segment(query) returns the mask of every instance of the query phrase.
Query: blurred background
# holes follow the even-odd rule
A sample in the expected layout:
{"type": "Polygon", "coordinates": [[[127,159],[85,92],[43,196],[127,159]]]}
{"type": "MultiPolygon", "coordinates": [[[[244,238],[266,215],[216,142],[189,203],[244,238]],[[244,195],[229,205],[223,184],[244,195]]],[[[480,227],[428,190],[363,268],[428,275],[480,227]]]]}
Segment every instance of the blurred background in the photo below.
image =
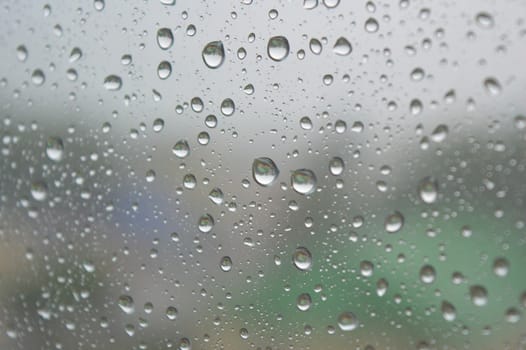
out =
{"type": "Polygon", "coordinates": [[[74,0],[26,1],[0,1],[0,348],[5,349],[503,349],[526,349],[526,272],[526,100],[526,4],[522,1],[457,1],[237,0],[229,1],[153,0],[136,1],[74,0]]]}

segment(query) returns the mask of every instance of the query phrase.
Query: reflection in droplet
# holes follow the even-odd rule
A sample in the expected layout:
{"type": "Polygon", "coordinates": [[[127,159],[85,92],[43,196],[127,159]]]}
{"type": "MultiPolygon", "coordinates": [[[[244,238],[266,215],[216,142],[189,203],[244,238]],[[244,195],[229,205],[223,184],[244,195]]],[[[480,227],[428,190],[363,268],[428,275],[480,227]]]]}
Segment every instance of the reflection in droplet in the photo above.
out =
{"type": "Polygon", "coordinates": [[[281,61],[285,59],[289,54],[290,49],[288,41],[286,37],[282,36],[275,36],[270,38],[268,42],[267,49],[268,56],[275,61],[281,61]]]}
{"type": "Polygon", "coordinates": [[[220,41],[212,41],[205,46],[202,51],[202,58],[207,67],[214,69],[219,68],[223,64],[225,57],[225,53],[223,43],[220,41]]]}
{"type": "Polygon", "coordinates": [[[252,165],[252,171],[253,177],[257,183],[263,186],[268,186],[272,184],[276,180],[279,175],[279,170],[278,168],[272,159],[265,157],[255,158],[252,165]]]}
{"type": "Polygon", "coordinates": [[[306,195],[313,193],[316,189],[317,181],[315,174],[311,170],[305,169],[299,169],[292,172],[291,177],[291,183],[293,188],[296,192],[301,194],[306,195]]]}

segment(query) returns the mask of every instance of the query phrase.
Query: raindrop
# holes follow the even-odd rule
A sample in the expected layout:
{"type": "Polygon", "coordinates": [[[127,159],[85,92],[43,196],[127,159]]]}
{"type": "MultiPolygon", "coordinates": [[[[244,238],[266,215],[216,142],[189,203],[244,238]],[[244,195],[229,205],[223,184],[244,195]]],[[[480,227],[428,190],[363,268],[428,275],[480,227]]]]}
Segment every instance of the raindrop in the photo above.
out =
{"type": "Polygon", "coordinates": [[[371,17],[372,18],[367,19],[365,23],[365,30],[370,33],[374,33],[378,31],[379,27],[377,20],[371,17]]]}
{"type": "Polygon", "coordinates": [[[168,49],[173,45],[174,39],[171,29],[167,28],[160,28],[157,32],[157,42],[160,48],[164,50],[168,49]]]}
{"type": "Polygon", "coordinates": [[[210,192],[208,196],[209,199],[214,203],[218,205],[222,204],[224,199],[223,200],[224,196],[222,190],[218,188],[213,188],[210,192]]]}
{"type": "Polygon", "coordinates": [[[121,295],[118,300],[118,304],[121,309],[127,314],[132,314],[135,310],[134,306],[134,302],[131,296],[127,295],[121,295]]]}
{"type": "Polygon", "coordinates": [[[166,313],[165,311],[166,317],[170,320],[174,320],[177,318],[178,310],[173,306],[169,306],[168,308],[167,306],[166,313]]]}
{"type": "Polygon", "coordinates": [[[158,133],[159,132],[163,130],[164,126],[164,120],[160,118],[158,118],[154,120],[152,128],[154,132],[158,133]]]}
{"type": "Polygon", "coordinates": [[[115,91],[120,89],[122,85],[122,81],[120,77],[116,75],[110,75],[106,77],[104,81],[104,86],[107,90],[111,91],[115,91]]]}
{"type": "Polygon", "coordinates": [[[498,257],[500,258],[495,259],[493,266],[493,270],[495,274],[496,275],[500,277],[506,277],[509,271],[509,263],[507,259],[502,257],[498,257]]]}
{"type": "Polygon", "coordinates": [[[484,12],[480,12],[476,15],[475,19],[477,24],[480,28],[487,29],[491,28],[494,26],[494,22],[493,17],[488,13],[484,12]]]}
{"type": "Polygon", "coordinates": [[[318,0],[304,0],[303,4],[303,8],[309,10],[316,8],[318,5],[318,0]]]}
{"type": "Polygon", "coordinates": [[[312,53],[316,55],[317,55],[321,54],[323,47],[321,43],[318,39],[314,38],[311,38],[309,42],[309,47],[312,53]]]}
{"type": "Polygon", "coordinates": [[[418,186],[418,193],[422,201],[429,204],[433,203],[437,200],[438,196],[438,184],[436,180],[432,177],[426,177],[421,180],[418,186]]]}
{"type": "Polygon", "coordinates": [[[104,9],[105,5],[105,4],[104,0],[94,0],[94,8],[98,11],[102,11],[104,9]]]}
{"type": "Polygon", "coordinates": [[[470,298],[474,305],[479,306],[483,306],[487,304],[488,300],[487,292],[486,288],[480,285],[476,285],[471,287],[470,288],[470,298]]]}
{"type": "Polygon", "coordinates": [[[171,6],[175,5],[176,1],[177,0],[160,0],[160,3],[164,5],[171,6]]]}
{"type": "Polygon", "coordinates": [[[202,233],[207,233],[211,231],[214,225],[214,221],[213,217],[209,214],[205,214],[200,217],[198,221],[198,225],[199,231],[204,232],[202,233]]]}
{"type": "Polygon", "coordinates": [[[53,161],[58,162],[63,159],[64,152],[64,148],[62,139],[57,137],[49,137],[47,141],[46,148],[46,154],[49,159],[53,161]]]}
{"type": "Polygon", "coordinates": [[[334,8],[338,6],[340,2],[340,0],[324,0],[324,5],[328,8],[334,8]]]}
{"type": "Polygon", "coordinates": [[[37,69],[33,71],[31,79],[34,85],[39,86],[41,86],[45,81],[45,76],[42,70],[38,69],[37,69]]]}
{"type": "Polygon", "coordinates": [[[493,96],[499,95],[501,91],[501,87],[499,82],[494,78],[488,78],[484,80],[484,86],[489,94],[493,96]]]}
{"type": "Polygon", "coordinates": [[[19,45],[16,50],[17,58],[19,61],[24,62],[26,61],[28,56],[28,52],[25,46],[23,45],[19,45]]]}
{"type": "Polygon", "coordinates": [[[225,116],[230,116],[234,114],[235,110],[235,105],[233,100],[229,98],[227,98],[222,101],[220,109],[222,114],[225,116]]]}
{"type": "Polygon", "coordinates": [[[225,57],[225,53],[223,43],[220,41],[212,41],[205,46],[202,51],[202,58],[206,66],[212,69],[219,68],[223,64],[225,57]]]}
{"type": "Polygon", "coordinates": [[[379,280],[378,281],[376,285],[376,292],[379,297],[381,297],[385,295],[387,291],[388,287],[388,281],[385,279],[383,278],[379,280]]]}
{"type": "Polygon", "coordinates": [[[403,216],[400,212],[396,211],[395,212],[391,214],[386,218],[385,223],[385,228],[388,233],[395,233],[397,232],[403,227],[404,223],[404,218],[403,216]]]}
{"type": "Polygon", "coordinates": [[[312,265],[312,256],[310,252],[307,248],[303,247],[297,247],[293,255],[293,263],[296,268],[300,270],[305,271],[311,269],[312,265]]]}
{"type": "Polygon", "coordinates": [[[272,60],[277,61],[281,61],[285,59],[289,54],[290,46],[289,48],[289,43],[286,37],[282,36],[274,36],[269,39],[267,47],[267,51],[268,55],[272,60]]]}
{"type": "Polygon", "coordinates": [[[367,260],[365,260],[360,263],[360,271],[361,275],[365,277],[369,277],[372,276],[374,270],[374,266],[373,263],[367,260]]]}
{"type": "Polygon", "coordinates": [[[220,264],[220,269],[225,272],[227,272],[231,270],[232,268],[232,261],[230,257],[229,256],[225,256],[221,259],[220,264]]]}
{"type": "Polygon", "coordinates": [[[514,307],[510,307],[512,308],[507,309],[505,315],[505,320],[509,323],[518,323],[521,317],[521,312],[517,309],[514,307]]]}
{"type": "Polygon", "coordinates": [[[346,311],[340,314],[338,318],[338,324],[339,328],[343,331],[351,331],[357,328],[358,326],[358,320],[355,315],[351,312],[346,311]]]}
{"type": "Polygon", "coordinates": [[[172,68],[171,64],[167,61],[161,61],[158,66],[157,71],[159,78],[163,80],[168,78],[171,74],[172,70],[172,68]]]}
{"type": "Polygon", "coordinates": [[[306,116],[305,116],[300,119],[300,125],[302,129],[307,130],[311,130],[313,126],[310,118],[306,116]]]}
{"type": "Polygon", "coordinates": [[[188,144],[186,140],[178,140],[174,146],[173,145],[172,151],[174,155],[179,158],[183,158],[187,157],[190,152],[190,149],[188,144]]]}
{"type": "Polygon", "coordinates": [[[312,301],[310,294],[306,293],[301,293],[297,298],[296,307],[301,311],[306,311],[311,307],[312,301]]]}
{"type": "Polygon", "coordinates": [[[47,184],[45,182],[41,181],[37,181],[32,184],[31,189],[31,194],[34,199],[38,201],[42,201],[46,199],[48,190],[47,184]]]}
{"type": "Polygon", "coordinates": [[[279,170],[278,168],[272,159],[265,157],[255,158],[252,165],[252,175],[256,182],[262,186],[269,186],[276,180],[279,175],[279,170]]]}
{"type": "Polygon", "coordinates": [[[436,127],[433,131],[431,135],[431,140],[437,143],[441,143],[442,142],[447,138],[449,131],[447,125],[441,124],[436,127]]]}
{"type": "Polygon", "coordinates": [[[334,45],[333,50],[334,53],[338,55],[343,56],[349,55],[352,51],[352,46],[346,38],[342,37],[338,38],[334,45]]]}
{"type": "Polygon", "coordinates": [[[419,277],[420,275],[420,280],[424,283],[429,284],[434,282],[436,277],[436,273],[434,267],[430,265],[424,265],[420,270],[419,277]]]}
{"type": "Polygon", "coordinates": [[[303,195],[307,195],[312,193],[316,190],[317,180],[315,174],[311,170],[305,169],[299,169],[292,172],[291,177],[291,183],[294,190],[298,193],[303,195]]]}
{"type": "Polygon", "coordinates": [[[344,169],[344,161],[339,157],[334,157],[330,160],[329,165],[329,170],[332,175],[337,176],[341,175],[343,173],[344,169]]]}
{"type": "Polygon", "coordinates": [[[450,303],[446,301],[443,301],[441,305],[441,310],[443,317],[446,321],[454,321],[456,317],[456,308],[450,303]]]}

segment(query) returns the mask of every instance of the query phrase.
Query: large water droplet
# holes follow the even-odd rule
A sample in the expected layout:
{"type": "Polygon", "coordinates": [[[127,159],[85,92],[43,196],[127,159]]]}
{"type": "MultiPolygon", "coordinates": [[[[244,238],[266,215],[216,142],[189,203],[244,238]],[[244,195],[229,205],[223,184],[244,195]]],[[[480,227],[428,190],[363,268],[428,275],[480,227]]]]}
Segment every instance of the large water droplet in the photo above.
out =
{"type": "Polygon", "coordinates": [[[107,90],[114,91],[119,90],[122,86],[122,81],[120,77],[116,75],[110,75],[106,77],[104,81],[104,86],[107,90]]]}
{"type": "Polygon", "coordinates": [[[31,189],[31,194],[34,199],[38,201],[42,201],[46,199],[48,190],[47,184],[43,181],[37,181],[32,184],[31,189]]]}
{"type": "Polygon", "coordinates": [[[338,157],[334,157],[330,160],[329,165],[329,170],[332,175],[337,176],[341,175],[343,173],[344,169],[344,162],[342,158],[338,157]]]}
{"type": "Polygon", "coordinates": [[[268,55],[272,60],[277,61],[281,61],[285,59],[289,54],[290,49],[288,41],[286,37],[282,36],[275,36],[270,38],[268,42],[267,51],[268,55]]]}
{"type": "Polygon", "coordinates": [[[352,51],[352,47],[348,40],[344,37],[340,37],[335,43],[332,51],[338,55],[343,56],[349,55],[352,51]]]}
{"type": "Polygon", "coordinates": [[[299,169],[292,172],[291,177],[291,183],[293,188],[296,192],[301,194],[306,195],[313,193],[316,189],[317,181],[315,174],[311,170],[305,169],[299,169]]]}
{"type": "Polygon", "coordinates": [[[187,157],[190,152],[190,149],[187,141],[185,140],[178,140],[174,146],[173,145],[172,151],[175,156],[179,158],[183,158],[187,157]]]}
{"type": "Polygon", "coordinates": [[[297,298],[296,307],[301,311],[306,311],[311,307],[312,301],[310,294],[306,293],[301,293],[297,298]]]}
{"type": "Polygon", "coordinates": [[[343,331],[351,331],[357,328],[358,326],[358,320],[355,315],[351,312],[346,311],[340,314],[338,318],[338,324],[339,328],[343,331]]]}
{"type": "Polygon", "coordinates": [[[420,280],[424,283],[429,284],[434,282],[436,275],[435,268],[431,265],[424,265],[420,270],[420,280]]]}
{"type": "Polygon", "coordinates": [[[164,50],[168,49],[173,45],[174,39],[171,29],[167,28],[160,28],[157,32],[157,42],[160,48],[164,50]]]}
{"type": "Polygon", "coordinates": [[[305,271],[310,269],[312,265],[312,256],[310,252],[307,248],[303,247],[298,247],[295,251],[293,255],[293,262],[294,266],[300,270],[305,271]]]}
{"type": "Polygon", "coordinates": [[[385,228],[388,233],[395,233],[397,232],[403,227],[404,223],[404,218],[403,216],[400,212],[396,211],[395,212],[391,214],[386,218],[385,223],[385,228]]]}
{"type": "Polygon", "coordinates": [[[263,186],[268,186],[272,184],[276,180],[279,175],[279,170],[278,168],[272,159],[265,157],[255,158],[252,165],[252,171],[253,177],[257,183],[263,186]]]}
{"type": "Polygon", "coordinates": [[[198,221],[198,225],[199,231],[204,232],[202,233],[207,233],[211,231],[214,225],[214,221],[213,217],[209,214],[204,214],[206,215],[201,216],[198,221]]]}
{"type": "Polygon", "coordinates": [[[45,80],[45,76],[42,70],[38,69],[37,69],[33,71],[31,78],[31,80],[35,86],[40,86],[44,84],[45,80]]]}
{"type": "Polygon", "coordinates": [[[501,91],[501,87],[499,82],[494,78],[491,78],[491,77],[484,80],[484,86],[486,90],[490,95],[494,96],[499,95],[501,91]]]}
{"type": "Polygon", "coordinates": [[[456,317],[456,310],[454,306],[450,303],[446,301],[443,301],[441,305],[441,309],[443,317],[446,321],[454,321],[456,317]]]}
{"type": "Polygon", "coordinates": [[[422,201],[429,204],[433,203],[437,200],[438,196],[438,184],[436,180],[432,177],[426,177],[421,180],[418,186],[418,192],[420,197],[422,201]]]}
{"type": "Polygon", "coordinates": [[[371,17],[372,18],[367,19],[364,26],[365,26],[365,30],[370,33],[374,33],[378,31],[379,27],[379,25],[376,19],[371,17]]]}
{"type": "Polygon", "coordinates": [[[232,268],[232,261],[230,257],[229,256],[225,256],[221,259],[220,263],[220,267],[222,271],[227,272],[231,270],[232,268]]]}
{"type": "Polygon", "coordinates": [[[171,74],[172,70],[172,68],[171,64],[167,61],[162,61],[158,66],[157,71],[159,78],[163,80],[168,78],[171,74]]]}
{"type": "Polygon", "coordinates": [[[202,58],[207,67],[214,69],[219,68],[223,64],[225,57],[225,53],[223,43],[220,41],[212,41],[205,46],[202,51],[202,58]]]}
{"type": "Polygon", "coordinates": [[[135,311],[133,298],[131,296],[127,295],[121,295],[118,300],[118,304],[121,309],[127,314],[131,314],[135,311]]]}
{"type": "Polygon", "coordinates": [[[61,138],[55,137],[49,137],[47,141],[46,148],[46,154],[47,156],[50,160],[58,162],[58,161],[62,160],[63,156],[63,152],[64,148],[63,143],[61,138]]]}
{"type": "Polygon", "coordinates": [[[509,263],[507,259],[503,257],[498,257],[500,258],[495,259],[493,266],[493,270],[495,274],[496,275],[500,277],[506,277],[509,271],[509,263]]]}
{"type": "Polygon", "coordinates": [[[487,29],[491,28],[494,26],[494,22],[493,17],[488,13],[484,12],[480,12],[476,15],[475,19],[477,24],[480,28],[487,29]]]}
{"type": "Polygon", "coordinates": [[[223,100],[220,107],[221,113],[226,116],[230,116],[234,114],[235,110],[235,104],[233,100],[229,98],[227,98],[223,100]]]}
{"type": "Polygon", "coordinates": [[[470,288],[470,296],[472,301],[474,305],[479,306],[483,306],[487,304],[488,300],[488,295],[486,288],[480,285],[475,285],[470,288]]]}

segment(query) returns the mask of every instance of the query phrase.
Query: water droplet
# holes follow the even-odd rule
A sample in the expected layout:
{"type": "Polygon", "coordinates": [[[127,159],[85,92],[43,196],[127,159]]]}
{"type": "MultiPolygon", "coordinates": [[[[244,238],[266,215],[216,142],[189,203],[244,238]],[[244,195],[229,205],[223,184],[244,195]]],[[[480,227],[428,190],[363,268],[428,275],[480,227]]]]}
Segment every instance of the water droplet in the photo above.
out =
{"type": "Polygon", "coordinates": [[[474,305],[478,306],[482,306],[486,305],[488,301],[488,297],[486,288],[480,285],[475,285],[471,287],[470,288],[470,298],[474,305]]]}
{"type": "Polygon", "coordinates": [[[296,307],[301,311],[306,311],[311,307],[312,301],[310,294],[306,293],[301,293],[297,298],[296,307]]]}
{"type": "Polygon", "coordinates": [[[310,252],[307,248],[303,247],[297,247],[293,255],[293,263],[296,268],[300,270],[305,271],[311,269],[312,265],[312,256],[310,252]]]}
{"type": "Polygon", "coordinates": [[[245,340],[248,339],[249,335],[249,333],[247,329],[245,328],[241,328],[240,331],[240,337],[245,340]]]}
{"type": "Polygon", "coordinates": [[[171,29],[167,28],[160,28],[157,32],[157,42],[160,48],[164,50],[168,49],[173,45],[174,39],[171,29]]]}
{"type": "Polygon", "coordinates": [[[512,308],[507,309],[505,315],[505,320],[509,323],[516,323],[520,321],[521,317],[521,312],[517,309],[514,307],[510,307],[512,308]]]}
{"type": "Polygon", "coordinates": [[[376,288],[377,295],[381,297],[385,295],[387,291],[388,287],[388,281],[385,279],[383,278],[377,281],[376,288]]]}
{"type": "Polygon", "coordinates": [[[425,74],[423,69],[419,68],[415,68],[410,74],[411,79],[414,81],[420,81],[424,78],[425,74]]]}
{"type": "Polygon", "coordinates": [[[24,62],[27,60],[28,54],[27,48],[23,45],[19,45],[16,50],[17,58],[20,62],[24,62]]]}
{"type": "Polygon", "coordinates": [[[160,3],[164,5],[171,6],[175,5],[176,1],[177,0],[160,0],[160,3]]]}
{"type": "Polygon", "coordinates": [[[509,271],[509,263],[507,259],[502,257],[498,257],[500,258],[495,259],[493,266],[493,270],[495,274],[496,275],[500,277],[506,277],[509,271]]]}
{"type": "Polygon", "coordinates": [[[204,214],[206,215],[201,216],[198,221],[198,225],[199,231],[204,232],[202,233],[207,233],[211,231],[214,225],[214,221],[213,217],[209,214],[204,214]]]}
{"type": "Polygon", "coordinates": [[[252,165],[252,175],[256,182],[262,186],[269,186],[278,178],[279,174],[279,170],[278,168],[272,159],[265,157],[255,158],[252,165]]]}
{"type": "Polygon", "coordinates": [[[358,326],[358,320],[355,315],[351,312],[346,311],[340,314],[338,318],[338,324],[339,328],[343,331],[351,331],[357,328],[358,326]]]}
{"type": "Polygon", "coordinates": [[[431,135],[431,140],[437,143],[441,143],[442,142],[447,138],[449,131],[447,125],[442,124],[437,126],[434,130],[431,135]]]}
{"type": "Polygon", "coordinates": [[[229,256],[225,256],[221,259],[220,264],[220,269],[225,272],[227,272],[231,270],[232,268],[232,261],[230,257],[229,256]]]}
{"type": "Polygon", "coordinates": [[[321,54],[323,48],[322,44],[319,40],[315,38],[311,38],[309,42],[309,47],[311,51],[313,54],[317,55],[321,54]]]}
{"type": "Polygon", "coordinates": [[[135,311],[133,298],[131,296],[127,295],[121,295],[118,300],[118,304],[121,309],[127,314],[131,314],[135,311]]]}
{"type": "Polygon", "coordinates": [[[307,130],[311,130],[313,126],[310,118],[306,116],[305,116],[300,119],[300,125],[302,129],[307,130]]]}
{"type": "Polygon", "coordinates": [[[234,114],[235,110],[235,105],[233,100],[229,98],[227,98],[222,101],[220,109],[222,114],[225,116],[230,116],[234,114]]]}
{"type": "Polygon", "coordinates": [[[338,6],[340,2],[340,0],[324,0],[324,5],[328,8],[334,8],[338,6]]]}
{"type": "Polygon", "coordinates": [[[31,79],[34,85],[36,86],[40,86],[44,84],[45,80],[45,76],[42,70],[38,69],[37,69],[33,71],[31,79]]]}
{"type": "Polygon", "coordinates": [[[484,12],[480,12],[476,15],[475,19],[477,24],[480,28],[487,29],[491,28],[494,26],[494,22],[493,17],[488,13],[484,12]]]}
{"type": "Polygon", "coordinates": [[[225,57],[225,53],[223,43],[220,41],[213,41],[204,46],[202,53],[202,58],[206,66],[212,69],[219,68],[223,64],[225,57]]]}
{"type": "Polygon", "coordinates": [[[365,277],[369,277],[372,276],[374,270],[374,266],[373,263],[367,260],[365,260],[360,263],[360,271],[361,275],[365,277]]]}
{"type": "Polygon", "coordinates": [[[104,86],[107,90],[112,91],[114,91],[119,90],[122,86],[122,81],[120,77],[116,75],[110,75],[106,77],[104,81],[104,86]]]}
{"type": "Polygon", "coordinates": [[[493,96],[499,95],[501,91],[501,87],[499,82],[494,78],[488,78],[484,80],[484,85],[488,93],[493,96]]]}
{"type": "Polygon", "coordinates": [[[174,320],[176,319],[178,314],[178,310],[173,306],[169,306],[168,308],[167,306],[166,313],[165,311],[166,317],[170,320],[174,320]]]}
{"type": "Polygon", "coordinates": [[[193,189],[197,186],[197,182],[196,177],[192,174],[186,174],[183,178],[183,186],[188,189],[193,189]]]}
{"type": "Polygon", "coordinates": [[[435,281],[436,273],[434,267],[430,265],[424,265],[420,270],[420,274],[419,274],[421,282],[428,284],[432,283],[435,281]]]}
{"type": "Polygon", "coordinates": [[[349,55],[352,51],[352,46],[346,38],[342,37],[338,38],[334,45],[333,50],[334,53],[338,55],[343,56],[349,55]]]}
{"type": "Polygon", "coordinates": [[[147,182],[153,182],[155,180],[156,174],[154,170],[151,169],[146,172],[146,177],[145,177],[147,182]]]}
{"type": "Polygon", "coordinates": [[[365,23],[365,30],[370,33],[374,33],[378,31],[379,27],[379,25],[376,19],[371,17],[372,18],[368,18],[365,23]]]}
{"type": "Polygon", "coordinates": [[[197,97],[195,97],[191,99],[191,107],[194,112],[198,113],[202,112],[204,108],[204,104],[201,98],[197,97]]]}
{"type": "Polygon", "coordinates": [[[186,140],[178,140],[174,146],[173,145],[172,151],[175,156],[179,158],[183,158],[187,157],[190,152],[190,149],[188,144],[186,140]]]}
{"type": "Polygon", "coordinates": [[[285,59],[289,54],[290,46],[289,48],[289,43],[286,37],[282,36],[274,36],[269,39],[267,47],[267,51],[268,55],[272,60],[277,61],[281,61],[285,59]]]}
{"type": "Polygon", "coordinates": [[[157,133],[162,131],[164,127],[164,120],[160,118],[158,118],[154,120],[153,125],[152,127],[153,131],[157,133]]]}
{"type": "Polygon", "coordinates": [[[208,196],[209,199],[214,203],[218,205],[222,204],[224,200],[224,196],[222,190],[218,188],[213,188],[210,192],[208,196]]]}
{"type": "Polygon", "coordinates": [[[332,175],[337,176],[341,175],[343,173],[344,169],[344,162],[342,158],[338,157],[334,157],[330,160],[329,165],[329,170],[332,175]]]}
{"type": "Polygon", "coordinates": [[[446,321],[454,321],[456,317],[456,308],[450,303],[446,301],[443,301],[441,305],[441,309],[443,317],[446,321]]]}
{"type": "Polygon", "coordinates": [[[167,61],[161,61],[158,66],[157,71],[159,78],[163,80],[168,78],[171,74],[172,70],[172,68],[171,64],[167,61]]]}
{"type": "Polygon", "coordinates": [[[215,128],[217,125],[217,117],[214,115],[208,115],[205,119],[205,125],[210,128],[215,128]]]}
{"type": "Polygon", "coordinates": [[[296,192],[300,194],[307,195],[312,193],[316,190],[317,180],[315,174],[311,170],[305,169],[299,169],[292,172],[291,177],[291,183],[293,188],[296,192]]]}
{"type": "Polygon", "coordinates": [[[403,227],[404,223],[404,218],[403,216],[400,212],[396,211],[395,212],[391,214],[386,218],[385,223],[385,228],[388,233],[395,233],[397,232],[403,227]]]}
{"type": "Polygon", "coordinates": [[[421,101],[417,99],[413,99],[410,103],[410,110],[411,114],[416,115],[420,114],[421,113],[423,109],[423,105],[421,101]]]}
{"type": "Polygon", "coordinates": [[[34,199],[38,201],[42,201],[46,199],[48,190],[47,184],[43,181],[37,181],[32,184],[31,189],[31,194],[34,199]]]}
{"type": "Polygon", "coordinates": [[[432,177],[426,177],[421,180],[418,186],[418,192],[420,197],[422,201],[429,204],[433,203],[437,200],[438,196],[438,184],[436,180],[432,177]]]}
{"type": "Polygon", "coordinates": [[[102,11],[104,9],[105,5],[105,4],[104,0],[94,0],[93,4],[96,11],[102,11]]]}
{"type": "Polygon", "coordinates": [[[303,4],[303,8],[309,10],[316,8],[318,5],[318,0],[304,0],[303,4]]]}
{"type": "Polygon", "coordinates": [[[62,139],[61,139],[57,137],[49,137],[47,141],[46,148],[46,154],[49,159],[56,162],[62,160],[64,153],[64,148],[63,144],[62,139]]]}

